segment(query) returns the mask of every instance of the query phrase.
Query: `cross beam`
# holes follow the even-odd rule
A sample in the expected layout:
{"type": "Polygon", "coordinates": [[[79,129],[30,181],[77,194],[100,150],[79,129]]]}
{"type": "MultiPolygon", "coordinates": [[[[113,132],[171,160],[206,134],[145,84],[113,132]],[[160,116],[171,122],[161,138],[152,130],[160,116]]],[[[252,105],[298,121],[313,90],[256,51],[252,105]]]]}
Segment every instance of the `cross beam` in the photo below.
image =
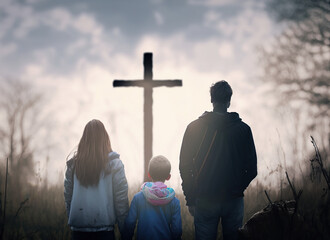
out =
{"type": "Polygon", "coordinates": [[[182,81],[180,80],[163,80],[159,81],[155,80],[153,81],[147,82],[144,80],[114,80],[113,85],[115,87],[163,87],[161,86],[170,87],[182,86],[182,81]]]}
{"type": "Polygon", "coordinates": [[[113,87],[144,87],[144,181],[148,181],[148,165],[150,160],[152,156],[152,147],[153,137],[152,130],[153,124],[152,111],[153,97],[152,99],[153,87],[159,87],[163,86],[170,87],[182,86],[182,80],[153,80],[153,76],[152,67],[153,67],[152,60],[152,53],[144,53],[143,63],[144,67],[144,80],[113,80],[113,87]]]}

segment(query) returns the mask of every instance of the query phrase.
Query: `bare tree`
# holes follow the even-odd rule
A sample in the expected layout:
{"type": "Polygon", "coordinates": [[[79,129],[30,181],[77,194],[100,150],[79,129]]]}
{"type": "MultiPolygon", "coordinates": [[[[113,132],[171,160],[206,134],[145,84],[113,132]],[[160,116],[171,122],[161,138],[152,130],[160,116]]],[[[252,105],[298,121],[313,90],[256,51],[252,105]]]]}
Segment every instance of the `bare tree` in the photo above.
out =
{"type": "Polygon", "coordinates": [[[330,96],[330,2],[326,0],[267,0],[267,9],[279,22],[284,23],[284,30],[274,41],[272,45],[262,50],[261,61],[264,71],[263,78],[265,82],[268,82],[279,95],[279,103],[287,105],[302,114],[301,116],[307,124],[305,130],[313,130],[317,127],[322,134],[323,148],[330,146],[329,114],[330,96]]]}
{"type": "Polygon", "coordinates": [[[51,129],[55,129],[54,124],[54,114],[52,114],[52,108],[47,105],[47,95],[41,93],[41,88],[34,85],[30,82],[11,79],[2,79],[0,76],[0,165],[0,185],[2,185],[0,189],[4,189],[3,178],[3,164],[8,156],[9,163],[8,184],[7,191],[4,192],[7,196],[2,203],[0,209],[3,213],[0,217],[0,238],[5,239],[69,239],[69,229],[66,223],[66,218],[64,202],[60,196],[63,196],[63,187],[54,185],[47,187],[47,182],[38,180],[41,174],[36,171],[37,162],[42,162],[47,165],[47,158],[49,149],[54,147],[49,143],[53,141],[51,129]]]}
{"type": "Polygon", "coordinates": [[[0,128],[0,152],[4,159],[9,156],[9,164],[10,174],[16,177],[10,179],[20,186],[23,186],[34,174],[33,154],[34,150],[32,144],[34,136],[40,127],[39,124],[39,120],[41,104],[41,94],[37,93],[29,83],[12,79],[0,80],[0,117],[1,121],[0,128]]]}
{"type": "Polygon", "coordinates": [[[268,11],[277,21],[282,22],[284,21],[289,22],[295,22],[295,23],[304,21],[307,19],[313,18],[314,12],[317,11],[322,14],[329,14],[329,8],[330,0],[266,0],[266,7],[268,11]]]}

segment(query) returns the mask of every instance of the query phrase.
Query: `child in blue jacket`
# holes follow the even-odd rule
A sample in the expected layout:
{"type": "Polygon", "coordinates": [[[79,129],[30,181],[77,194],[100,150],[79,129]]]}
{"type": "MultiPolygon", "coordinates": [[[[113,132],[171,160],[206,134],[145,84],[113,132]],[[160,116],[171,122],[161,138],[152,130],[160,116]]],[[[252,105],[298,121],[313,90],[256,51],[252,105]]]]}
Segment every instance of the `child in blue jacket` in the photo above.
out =
{"type": "Polygon", "coordinates": [[[132,239],[137,221],[137,240],[148,239],[156,240],[159,239],[163,240],[170,239],[181,239],[182,231],[180,204],[179,200],[175,197],[175,193],[173,189],[168,187],[164,184],[165,180],[169,180],[170,178],[171,165],[168,159],[160,155],[161,156],[156,156],[151,159],[148,168],[148,176],[151,178],[152,182],[147,182],[142,185],[140,192],[135,195],[132,201],[128,215],[125,221],[124,234],[124,239],[132,239]]]}

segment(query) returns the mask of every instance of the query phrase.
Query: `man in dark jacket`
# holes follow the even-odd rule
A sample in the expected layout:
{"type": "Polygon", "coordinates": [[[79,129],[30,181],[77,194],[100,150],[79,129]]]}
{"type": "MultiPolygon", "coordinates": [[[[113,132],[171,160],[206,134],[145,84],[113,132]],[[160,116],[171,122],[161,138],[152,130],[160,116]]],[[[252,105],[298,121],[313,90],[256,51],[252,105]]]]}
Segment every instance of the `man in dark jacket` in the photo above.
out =
{"type": "Polygon", "coordinates": [[[249,184],[257,175],[257,160],[255,148],[251,130],[249,126],[240,119],[238,114],[234,112],[227,112],[227,108],[229,107],[232,94],[232,90],[229,84],[225,81],[219,81],[211,87],[210,91],[213,108],[213,112],[206,112],[196,120],[189,124],[184,135],[180,155],[180,172],[182,180],[182,186],[186,200],[190,213],[194,216],[195,232],[196,239],[216,239],[219,220],[221,219],[224,240],[238,239],[238,230],[242,225],[244,210],[243,192],[249,184]]]}

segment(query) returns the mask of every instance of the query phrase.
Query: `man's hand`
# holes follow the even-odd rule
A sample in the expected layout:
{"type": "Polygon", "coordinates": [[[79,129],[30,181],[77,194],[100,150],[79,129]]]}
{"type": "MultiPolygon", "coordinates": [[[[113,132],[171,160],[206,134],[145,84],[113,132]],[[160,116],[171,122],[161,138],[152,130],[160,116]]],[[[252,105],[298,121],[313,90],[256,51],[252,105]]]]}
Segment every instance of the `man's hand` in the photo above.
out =
{"type": "Polygon", "coordinates": [[[193,216],[194,218],[195,212],[195,206],[188,206],[189,214],[190,212],[191,216],[193,216]]]}

